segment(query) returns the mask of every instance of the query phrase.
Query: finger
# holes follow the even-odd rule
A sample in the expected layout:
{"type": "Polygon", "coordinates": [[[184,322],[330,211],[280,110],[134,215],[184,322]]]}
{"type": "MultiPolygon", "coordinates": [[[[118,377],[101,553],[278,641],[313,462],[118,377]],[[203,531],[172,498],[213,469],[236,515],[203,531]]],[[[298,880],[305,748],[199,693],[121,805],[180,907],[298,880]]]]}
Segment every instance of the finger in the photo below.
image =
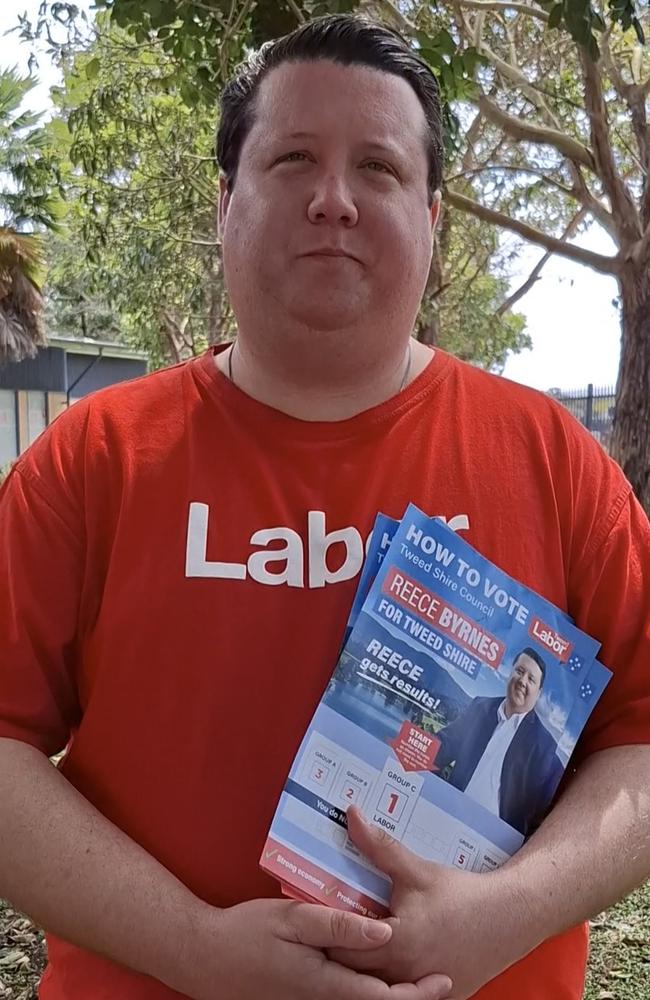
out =
{"type": "Polygon", "coordinates": [[[285,940],[321,949],[343,948],[355,951],[361,949],[375,949],[387,943],[392,936],[392,927],[386,922],[363,917],[359,915],[315,904],[297,902],[288,910],[284,936],[285,940]]]}
{"type": "Polygon", "coordinates": [[[419,980],[416,984],[419,991],[419,996],[420,1000],[443,1000],[451,995],[453,988],[453,982],[448,976],[441,974],[433,974],[419,980]]]}
{"type": "Polygon", "coordinates": [[[413,984],[397,984],[390,987],[390,1000],[444,1000],[449,997],[452,989],[452,982],[447,976],[435,974],[426,977],[413,984]]]}
{"type": "MultiPolygon", "coordinates": [[[[328,958],[357,972],[375,975],[387,982],[392,982],[395,977],[391,977],[389,971],[392,964],[389,950],[378,953],[336,950],[328,951],[328,958]]],[[[418,980],[415,984],[407,983],[400,983],[391,987],[391,1000],[441,1000],[448,997],[452,988],[452,982],[449,977],[443,974],[433,974],[418,980]]]]}
{"type": "MultiPolygon", "coordinates": [[[[326,1000],[336,997],[340,1000],[393,1000],[392,988],[380,979],[367,975],[361,974],[326,960],[319,972],[317,997],[326,1000]]],[[[407,995],[402,998],[398,996],[395,1000],[411,1000],[407,995]]],[[[423,998],[414,994],[412,1000],[422,1000],[423,998]]]]}
{"type": "Polygon", "coordinates": [[[403,846],[381,828],[366,821],[357,807],[351,807],[347,812],[348,834],[359,849],[367,858],[394,881],[399,880],[402,885],[419,882],[418,873],[424,865],[423,860],[403,846]]]}
{"type": "Polygon", "coordinates": [[[363,951],[339,948],[333,949],[328,949],[327,955],[331,960],[356,971],[367,972],[373,972],[388,961],[388,952],[381,951],[381,957],[373,951],[363,951]]]}

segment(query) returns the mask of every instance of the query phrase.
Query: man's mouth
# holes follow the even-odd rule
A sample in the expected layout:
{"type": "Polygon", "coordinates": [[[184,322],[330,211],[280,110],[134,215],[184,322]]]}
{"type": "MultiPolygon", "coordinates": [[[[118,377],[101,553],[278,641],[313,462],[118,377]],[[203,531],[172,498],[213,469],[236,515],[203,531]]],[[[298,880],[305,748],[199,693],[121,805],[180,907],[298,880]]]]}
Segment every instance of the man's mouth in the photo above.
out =
{"type": "Polygon", "coordinates": [[[327,258],[341,258],[355,261],[359,261],[354,255],[343,249],[338,247],[330,247],[324,246],[309,251],[302,255],[306,257],[327,258]]]}

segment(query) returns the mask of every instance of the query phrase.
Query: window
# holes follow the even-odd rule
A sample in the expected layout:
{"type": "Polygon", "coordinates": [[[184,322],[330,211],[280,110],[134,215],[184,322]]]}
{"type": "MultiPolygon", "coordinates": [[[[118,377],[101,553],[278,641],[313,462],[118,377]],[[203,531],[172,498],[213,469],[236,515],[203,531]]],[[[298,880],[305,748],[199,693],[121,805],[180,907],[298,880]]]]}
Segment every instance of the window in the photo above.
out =
{"type": "Polygon", "coordinates": [[[18,455],[17,440],[16,411],[16,393],[11,390],[0,390],[0,467],[4,466],[15,459],[18,455]]]}
{"type": "Polygon", "coordinates": [[[45,428],[47,424],[46,403],[46,395],[44,392],[32,391],[27,391],[27,427],[28,443],[31,444],[45,428]]]}

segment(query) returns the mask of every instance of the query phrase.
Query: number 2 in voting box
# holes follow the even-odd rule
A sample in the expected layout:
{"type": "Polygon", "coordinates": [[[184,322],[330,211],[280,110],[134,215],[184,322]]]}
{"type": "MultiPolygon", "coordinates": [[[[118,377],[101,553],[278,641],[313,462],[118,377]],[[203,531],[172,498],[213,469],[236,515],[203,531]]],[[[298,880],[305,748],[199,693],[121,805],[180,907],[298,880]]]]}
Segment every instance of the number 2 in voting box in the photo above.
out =
{"type": "Polygon", "coordinates": [[[358,764],[356,760],[345,762],[341,769],[340,779],[335,788],[336,794],[334,801],[339,802],[346,808],[352,805],[363,806],[366,796],[375,776],[358,764]]]}
{"type": "Polygon", "coordinates": [[[349,780],[343,784],[341,791],[341,797],[346,804],[351,805],[357,803],[361,795],[362,790],[359,784],[349,780]]]}

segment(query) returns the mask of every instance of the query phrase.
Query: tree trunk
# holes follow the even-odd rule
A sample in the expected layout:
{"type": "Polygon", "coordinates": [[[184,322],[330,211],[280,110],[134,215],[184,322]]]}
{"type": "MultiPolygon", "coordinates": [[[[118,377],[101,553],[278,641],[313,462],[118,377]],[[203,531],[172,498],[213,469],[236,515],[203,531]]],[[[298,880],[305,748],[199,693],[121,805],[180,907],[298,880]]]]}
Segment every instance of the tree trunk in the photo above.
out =
{"type": "Polygon", "coordinates": [[[650,513],[650,259],[627,262],[619,280],[622,302],[621,358],[618,378],[614,424],[611,447],[612,455],[620,464],[645,510],[650,513]]]}
{"type": "Polygon", "coordinates": [[[425,312],[426,319],[417,324],[416,331],[416,339],[422,343],[434,347],[438,342],[440,331],[440,325],[438,311],[433,301],[442,286],[443,276],[443,264],[438,237],[437,233],[434,242],[432,259],[424,297],[432,297],[425,312]]]}
{"type": "Polygon", "coordinates": [[[424,297],[429,302],[426,311],[426,321],[419,323],[416,329],[416,339],[422,343],[432,346],[437,345],[440,335],[439,307],[435,300],[442,294],[447,286],[444,282],[449,241],[449,209],[442,203],[440,211],[440,215],[434,238],[432,259],[424,297]]]}

